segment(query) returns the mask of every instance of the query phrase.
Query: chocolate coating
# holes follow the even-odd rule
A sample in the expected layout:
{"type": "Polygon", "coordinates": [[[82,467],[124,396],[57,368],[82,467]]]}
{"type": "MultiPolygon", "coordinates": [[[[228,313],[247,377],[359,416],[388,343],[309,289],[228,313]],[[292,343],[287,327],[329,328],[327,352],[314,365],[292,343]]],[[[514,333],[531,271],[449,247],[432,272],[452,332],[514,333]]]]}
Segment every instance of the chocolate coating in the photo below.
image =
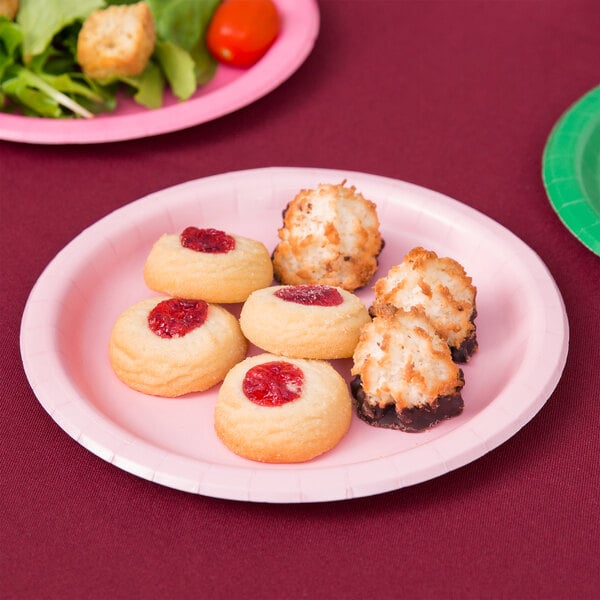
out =
{"type": "Polygon", "coordinates": [[[357,416],[372,426],[394,429],[409,432],[421,432],[431,427],[440,421],[456,416],[462,412],[464,404],[459,388],[455,393],[438,397],[430,404],[415,407],[403,408],[398,412],[395,405],[389,405],[382,408],[377,405],[373,406],[366,401],[366,395],[363,389],[360,376],[355,376],[350,385],[351,391],[354,398],[357,416]]]}
{"type": "Polygon", "coordinates": [[[460,346],[456,348],[451,346],[450,348],[452,359],[455,363],[467,363],[471,357],[478,349],[478,344],[475,332],[473,334],[464,339],[460,346]]]}
{"type": "MultiPolygon", "coordinates": [[[[476,330],[474,327],[472,333],[464,339],[459,347],[450,347],[452,358],[455,363],[466,363],[478,349],[478,343],[476,335],[476,330]]],[[[477,314],[475,307],[470,317],[470,321],[473,325],[477,314]]]]}

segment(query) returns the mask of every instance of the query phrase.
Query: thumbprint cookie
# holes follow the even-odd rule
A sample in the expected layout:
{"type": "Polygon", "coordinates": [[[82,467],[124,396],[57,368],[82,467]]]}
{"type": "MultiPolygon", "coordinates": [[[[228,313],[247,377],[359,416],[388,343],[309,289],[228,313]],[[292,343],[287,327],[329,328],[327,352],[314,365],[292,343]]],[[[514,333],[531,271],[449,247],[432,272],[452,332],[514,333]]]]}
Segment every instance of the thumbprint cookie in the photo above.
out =
{"type": "Polygon", "coordinates": [[[352,186],[347,187],[343,184],[321,184],[315,189],[303,189],[287,206],[283,214],[283,226],[278,231],[279,241],[273,253],[274,276],[279,283],[292,285],[307,284],[319,284],[335,286],[351,291],[365,286],[370,281],[378,266],[378,260],[383,244],[379,229],[379,222],[375,203],[367,199],[352,186]]]}
{"type": "Polygon", "coordinates": [[[161,297],[143,300],[126,309],[117,319],[113,327],[109,344],[109,359],[115,373],[127,386],[144,393],[167,397],[176,397],[187,393],[204,391],[222,381],[231,367],[245,358],[248,344],[241,331],[237,319],[224,308],[204,301],[161,297]]]}
{"type": "Polygon", "coordinates": [[[269,352],[290,357],[316,359],[351,358],[358,340],[361,327],[370,320],[367,308],[357,296],[341,288],[321,285],[289,286],[274,286],[255,291],[249,296],[242,309],[240,317],[241,328],[246,338],[260,348],[269,352]]]}
{"type": "Polygon", "coordinates": [[[191,226],[184,229],[181,234],[164,234],[154,244],[144,265],[144,278],[147,286],[152,290],[166,295],[184,298],[201,299],[211,303],[237,303],[245,301],[251,292],[271,284],[273,279],[273,268],[269,252],[261,242],[212,228],[203,229],[191,226]]]}
{"type": "Polygon", "coordinates": [[[232,368],[225,378],[219,390],[214,413],[216,434],[232,452],[251,460],[270,463],[296,463],[310,460],[335,447],[349,430],[352,414],[352,403],[347,384],[340,374],[326,361],[286,358],[268,353],[247,358],[232,368]]]}
{"type": "Polygon", "coordinates": [[[354,397],[357,415],[370,425],[412,432],[425,430],[440,421],[460,414],[464,408],[461,393],[464,383],[463,372],[452,359],[448,345],[437,333],[430,320],[419,310],[406,311],[398,310],[390,314],[378,316],[364,326],[353,359],[351,390],[354,397]]]}
{"type": "Polygon", "coordinates": [[[432,322],[437,332],[449,345],[453,359],[457,362],[467,362],[478,349],[475,321],[476,315],[476,289],[462,265],[452,258],[441,258],[434,252],[417,246],[407,253],[402,263],[391,268],[386,276],[378,280],[374,285],[375,297],[371,313],[376,313],[386,304],[399,309],[408,310],[413,306],[423,310],[432,322]]]}

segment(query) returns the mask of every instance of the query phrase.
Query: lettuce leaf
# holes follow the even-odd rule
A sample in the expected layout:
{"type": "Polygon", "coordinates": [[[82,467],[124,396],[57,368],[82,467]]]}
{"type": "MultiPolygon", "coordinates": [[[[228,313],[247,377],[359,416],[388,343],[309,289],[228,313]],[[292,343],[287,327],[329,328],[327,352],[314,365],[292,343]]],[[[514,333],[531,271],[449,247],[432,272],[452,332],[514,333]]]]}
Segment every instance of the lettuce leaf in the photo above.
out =
{"type": "Polygon", "coordinates": [[[2,81],[3,75],[7,68],[14,64],[18,57],[23,38],[22,30],[13,22],[3,17],[0,17],[0,81],[2,81]]]}
{"type": "Polygon", "coordinates": [[[193,95],[197,88],[211,80],[217,68],[217,62],[207,50],[205,42],[205,33],[220,0],[146,0],[153,14],[157,33],[157,42],[152,57],[143,73],[136,77],[113,78],[109,81],[96,81],[83,75],[76,57],[77,37],[84,19],[93,11],[114,4],[130,4],[140,0],[21,0],[20,9],[15,23],[0,16],[0,110],[9,111],[20,110],[22,114],[55,118],[90,117],[99,112],[114,109],[117,102],[117,92],[120,88],[132,95],[136,102],[148,108],[160,108],[163,103],[163,93],[167,83],[175,96],[182,101],[193,95]]]}
{"type": "Polygon", "coordinates": [[[34,56],[44,51],[50,44],[55,35],[68,25],[79,19],[83,20],[94,10],[105,6],[104,0],[21,0],[16,22],[22,27],[24,35],[23,44],[23,58],[26,64],[34,56]]]}
{"type": "Polygon", "coordinates": [[[189,53],[171,42],[158,40],[155,46],[155,55],[174,95],[181,100],[186,100],[194,93],[197,87],[193,60],[189,53]]]}
{"type": "Polygon", "coordinates": [[[141,75],[134,77],[122,77],[118,79],[124,83],[135,91],[133,98],[140,105],[150,109],[161,108],[163,101],[163,94],[165,83],[165,79],[161,68],[151,59],[141,75]]]}
{"type": "Polygon", "coordinates": [[[220,0],[171,0],[167,2],[163,0],[146,0],[154,16],[158,37],[163,40],[171,42],[190,52],[200,44],[204,44],[204,33],[220,0]]]}
{"type": "MultiPolygon", "coordinates": [[[[205,33],[220,0],[171,0],[167,3],[163,0],[146,0],[153,14],[158,38],[164,42],[168,42],[177,46],[188,53],[192,61],[186,68],[192,68],[197,86],[207,83],[213,77],[217,67],[217,62],[207,50],[205,42],[205,33]]],[[[179,80],[182,74],[183,62],[179,60],[172,64],[178,69],[178,73],[170,75],[165,71],[168,80],[179,80]]]]}
{"type": "Polygon", "coordinates": [[[54,118],[78,116],[88,118],[103,110],[110,110],[115,106],[112,97],[114,93],[104,89],[84,76],[78,69],[70,50],[66,49],[70,44],[69,39],[76,38],[77,30],[66,28],[61,37],[65,50],[49,45],[24,65],[22,59],[22,49],[25,36],[21,26],[17,23],[0,18],[0,109],[9,101],[8,109],[19,108],[26,115],[49,117],[54,118]]]}

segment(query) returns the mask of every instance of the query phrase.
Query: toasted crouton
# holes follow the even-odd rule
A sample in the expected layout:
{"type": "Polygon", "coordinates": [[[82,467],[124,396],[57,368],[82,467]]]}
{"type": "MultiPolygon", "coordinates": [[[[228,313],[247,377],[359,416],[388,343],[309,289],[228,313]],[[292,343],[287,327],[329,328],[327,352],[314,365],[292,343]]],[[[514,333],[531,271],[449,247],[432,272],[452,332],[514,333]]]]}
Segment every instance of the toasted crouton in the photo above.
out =
{"type": "Polygon", "coordinates": [[[118,76],[134,76],[140,74],[146,66],[154,48],[156,35],[152,14],[147,4],[143,2],[131,5],[116,5],[92,12],[85,21],[79,34],[77,48],[77,58],[85,74],[96,79],[107,79],[118,76]]]}
{"type": "Polygon", "coordinates": [[[11,20],[15,18],[19,8],[19,0],[0,0],[0,16],[4,16],[11,20]]]}

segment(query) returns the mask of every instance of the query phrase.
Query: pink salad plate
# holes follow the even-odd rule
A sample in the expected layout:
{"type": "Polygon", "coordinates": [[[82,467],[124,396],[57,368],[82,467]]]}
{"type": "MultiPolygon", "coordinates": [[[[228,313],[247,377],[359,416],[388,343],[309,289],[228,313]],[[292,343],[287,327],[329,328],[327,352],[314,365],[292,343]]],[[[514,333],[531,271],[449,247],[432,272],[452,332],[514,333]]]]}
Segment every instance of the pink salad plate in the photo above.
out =
{"type": "Polygon", "coordinates": [[[150,110],[140,106],[130,99],[121,100],[115,112],[98,116],[91,119],[55,119],[27,117],[0,113],[0,139],[11,141],[41,144],[82,144],[120,141],[146,137],[175,131],[210,121],[239,109],[259,99],[277,87],[287,79],[300,67],[312,50],[319,31],[320,17],[316,0],[274,0],[281,15],[282,27],[280,34],[265,56],[249,69],[240,69],[219,65],[214,78],[187,101],[179,102],[172,95],[166,95],[164,106],[160,109],[150,110]]]}
{"type": "MultiPolygon", "coordinates": [[[[66,433],[97,456],[130,473],[165,486],[212,497],[259,502],[294,503],[348,499],[395,490],[434,478],[474,461],[515,435],[542,408],[560,379],[568,352],[568,322],[560,292],[541,259],[515,235],[482,213],[444,195],[403,181],[357,172],[311,168],[273,167],[214,175],[159,191],[118,209],[82,232],[51,261],[31,291],[22,318],[21,347],[23,364],[33,391],[46,411],[66,433]],[[130,304],[155,295],[144,286],[143,265],[153,242],[164,232],[179,232],[188,225],[218,228],[262,241],[270,251],[275,247],[285,205],[302,189],[345,181],[376,203],[385,244],[373,283],[417,244],[460,261],[478,289],[476,324],[480,349],[465,367],[464,413],[421,433],[408,433],[372,427],[354,416],[348,433],[336,448],[307,463],[270,466],[233,455],[218,439],[213,428],[213,411],[218,388],[170,400],[129,390],[114,374],[108,360],[108,340],[115,320],[130,304]]],[[[333,361],[349,382],[351,360],[333,361]]],[[[358,293],[368,307],[372,297],[371,285],[358,293]]],[[[239,304],[227,307],[239,315],[239,304]]]]}

